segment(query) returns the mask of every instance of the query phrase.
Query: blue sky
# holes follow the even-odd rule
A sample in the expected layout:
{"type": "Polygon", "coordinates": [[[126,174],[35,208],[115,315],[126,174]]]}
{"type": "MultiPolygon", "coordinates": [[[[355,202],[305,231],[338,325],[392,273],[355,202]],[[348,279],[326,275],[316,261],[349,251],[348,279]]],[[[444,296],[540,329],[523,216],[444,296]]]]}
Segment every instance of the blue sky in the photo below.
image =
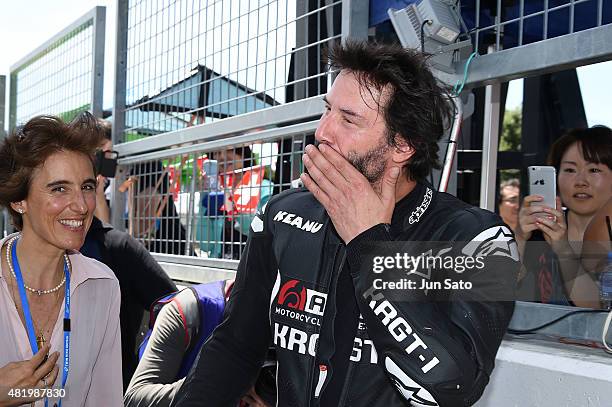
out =
{"type": "MultiPolygon", "coordinates": [[[[112,106],[112,91],[114,71],[114,61],[116,0],[56,0],[52,1],[34,0],[4,2],[0,17],[0,74],[8,77],[10,66],[72,22],[98,5],[107,7],[107,17],[104,104],[105,109],[112,106]]],[[[612,62],[603,63],[579,68],[578,73],[589,125],[602,124],[612,127],[612,117],[609,99],[612,89],[612,83],[609,79],[612,73],[612,62]]],[[[509,93],[507,107],[512,108],[522,104],[522,80],[512,82],[509,93]]]]}

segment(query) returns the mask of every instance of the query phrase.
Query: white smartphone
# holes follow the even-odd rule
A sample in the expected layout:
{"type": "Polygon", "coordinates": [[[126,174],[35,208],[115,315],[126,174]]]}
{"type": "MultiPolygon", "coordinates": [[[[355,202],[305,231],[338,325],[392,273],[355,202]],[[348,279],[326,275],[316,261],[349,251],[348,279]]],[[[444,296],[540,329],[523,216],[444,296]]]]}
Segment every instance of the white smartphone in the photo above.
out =
{"type": "Polygon", "coordinates": [[[532,195],[536,194],[541,196],[545,199],[540,203],[555,209],[556,209],[556,171],[554,167],[550,166],[528,166],[529,190],[529,195],[532,195]]]}
{"type": "Polygon", "coordinates": [[[209,160],[204,161],[202,165],[203,172],[206,178],[207,183],[206,187],[211,191],[216,191],[218,188],[218,160],[207,159],[209,160]]]}

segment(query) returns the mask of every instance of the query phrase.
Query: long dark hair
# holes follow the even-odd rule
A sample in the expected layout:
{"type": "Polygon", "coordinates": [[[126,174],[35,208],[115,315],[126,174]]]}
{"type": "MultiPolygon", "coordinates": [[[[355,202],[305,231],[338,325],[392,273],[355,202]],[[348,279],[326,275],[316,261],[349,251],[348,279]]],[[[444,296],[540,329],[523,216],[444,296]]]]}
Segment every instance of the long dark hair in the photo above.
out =
{"type": "Polygon", "coordinates": [[[448,89],[438,82],[427,65],[427,56],[415,50],[405,49],[396,44],[384,44],[361,41],[348,41],[344,44],[336,44],[328,49],[327,54],[332,68],[349,71],[355,74],[363,92],[370,92],[374,89],[380,92],[390,86],[391,93],[385,106],[377,106],[383,111],[388,133],[388,143],[392,146],[396,145],[395,135],[399,134],[415,152],[408,165],[408,173],[411,178],[417,180],[425,179],[433,168],[442,168],[438,159],[438,141],[443,135],[451,117],[448,89]]]}

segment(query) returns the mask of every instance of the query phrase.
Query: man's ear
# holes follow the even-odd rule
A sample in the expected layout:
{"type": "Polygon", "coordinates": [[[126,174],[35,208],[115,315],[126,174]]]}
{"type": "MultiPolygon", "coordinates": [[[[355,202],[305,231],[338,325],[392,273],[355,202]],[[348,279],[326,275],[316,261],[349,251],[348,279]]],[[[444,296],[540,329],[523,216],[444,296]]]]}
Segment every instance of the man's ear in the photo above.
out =
{"type": "Polygon", "coordinates": [[[408,144],[404,138],[397,132],[394,136],[394,144],[395,144],[392,148],[392,159],[394,163],[403,166],[407,164],[410,159],[411,159],[415,152],[414,148],[408,144]]]}

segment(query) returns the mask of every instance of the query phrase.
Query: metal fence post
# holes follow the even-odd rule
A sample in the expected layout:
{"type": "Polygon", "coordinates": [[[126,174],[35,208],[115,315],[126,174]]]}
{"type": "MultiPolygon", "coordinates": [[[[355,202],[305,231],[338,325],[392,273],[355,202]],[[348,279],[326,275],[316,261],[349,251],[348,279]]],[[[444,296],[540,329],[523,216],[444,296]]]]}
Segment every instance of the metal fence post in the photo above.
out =
{"type": "MultiPolygon", "coordinates": [[[[308,48],[295,52],[294,57],[294,78],[298,79],[307,78],[308,52],[308,48]]],[[[308,17],[299,19],[296,23],[296,50],[308,46],[308,17]]],[[[299,100],[307,97],[307,82],[301,82],[293,85],[294,89],[293,100],[299,100]]],[[[309,12],[307,0],[296,0],[296,16],[304,16],[309,12]]]]}
{"type": "Polygon", "coordinates": [[[128,0],[118,0],[117,9],[116,46],[115,55],[116,61],[114,83],[114,99],[113,108],[112,139],[114,145],[124,142],[125,115],[126,101],[126,82],[127,60],[127,49],[128,33],[127,29],[128,23],[128,0]]]}
{"type": "Polygon", "coordinates": [[[350,38],[355,39],[367,40],[369,27],[368,28],[369,18],[369,1],[365,0],[344,0],[342,3],[342,21],[341,26],[342,40],[343,42],[350,38]]]}
{"type": "MultiPolygon", "coordinates": [[[[491,211],[495,210],[497,159],[498,152],[501,112],[501,83],[486,86],[485,95],[485,105],[483,137],[480,200],[480,207],[491,211]]],[[[491,45],[488,52],[494,52],[491,45]]]]}
{"type": "MultiPolygon", "coordinates": [[[[127,52],[128,30],[128,0],[118,0],[117,5],[117,18],[115,64],[114,93],[112,132],[112,136],[113,146],[122,143],[125,139],[124,133],[125,125],[126,91],[127,52]]],[[[117,191],[121,184],[127,177],[124,166],[119,166],[116,175],[114,188],[112,192],[111,201],[113,203],[111,213],[111,222],[116,229],[125,230],[124,215],[124,209],[126,205],[126,201],[125,194],[117,191]]]]}
{"type": "Polygon", "coordinates": [[[95,9],[93,24],[92,51],[92,64],[93,68],[92,77],[92,92],[91,111],[94,116],[102,118],[103,107],[104,61],[105,37],[105,33],[106,11],[105,7],[97,6],[95,9]]]}
{"type": "MultiPolygon", "coordinates": [[[[195,213],[194,209],[196,204],[195,199],[197,172],[197,155],[193,153],[192,158],[192,170],[190,183],[189,188],[189,192],[188,213],[193,214],[195,213]]],[[[187,216],[186,233],[187,242],[186,242],[184,255],[189,256],[195,239],[193,239],[194,233],[194,223],[195,216],[187,216]]]]}
{"type": "Polygon", "coordinates": [[[17,85],[16,87],[17,75],[11,71],[9,82],[9,114],[8,131],[10,135],[16,124],[16,118],[17,92],[17,85]]]}
{"type": "Polygon", "coordinates": [[[6,82],[6,76],[0,74],[0,138],[5,137],[5,120],[6,106],[5,102],[6,82]]]}

